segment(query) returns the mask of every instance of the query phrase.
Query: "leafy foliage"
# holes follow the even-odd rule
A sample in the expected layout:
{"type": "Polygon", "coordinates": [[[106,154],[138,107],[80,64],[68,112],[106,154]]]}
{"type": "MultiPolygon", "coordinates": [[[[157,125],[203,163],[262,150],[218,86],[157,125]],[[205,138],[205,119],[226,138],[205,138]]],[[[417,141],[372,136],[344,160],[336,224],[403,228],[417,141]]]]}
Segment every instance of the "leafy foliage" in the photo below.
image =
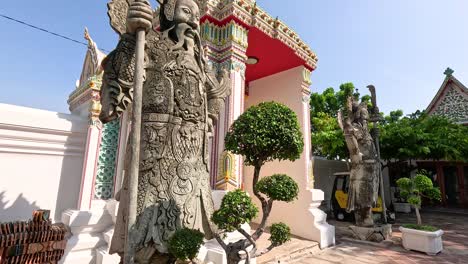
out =
{"type": "Polygon", "coordinates": [[[420,192],[425,192],[433,188],[433,184],[431,180],[426,176],[422,174],[418,174],[413,178],[414,185],[416,189],[422,191],[420,192]]]}
{"type": "Polygon", "coordinates": [[[336,119],[338,111],[346,104],[347,97],[353,95],[358,98],[360,94],[355,92],[356,89],[352,83],[345,83],[339,86],[339,91],[335,92],[335,90],[331,87],[326,89],[322,94],[316,93],[312,93],[310,101],[311,111],[312,117],[319,113],[325,113],[336,119]]]}
{"type": "MultiPolygon", "coordinates": [[[[454,123],[451,119],[441,116],[430,116],[419,110],[405,117],[401,110],[397,110],[384,117],[380,127],[380,144],[381,156],[383,160],[404,161],[415,159],[424,159],[458,161],[468,161],[468,127],[454,123]]],[[[311,110],[311,119],[312,141],[314,154],[331,159],[348,159],[349,155],[342,132],[338,125],[337,118],[337,112],[345,106],[347,96],[359,97],[352,83],[341,84],[339,91],[329,88],[321,94],[313,93],[310,100],[311,110]]],[[[370,99],[368,95],[363,95],[360,100],[370,103],[370,99]]]]}
{"type": "Polygon", "coordinates": [[[323,156],[329,159],[340,159],[347,158],[349,154],[345,144],[345,141],[343,133],[338,124],[337,118],[323,112],[318,112],[315,117],[311,117],[312,127],[312,141],[314,154],[318,155],[323,156]]]}
{"type": "Polygon", "coordinates": [[[191,260],[196,257],[201,246],[203,244],[204,234],[197,230],[185,228],[176,231],[173,236],[169,239],[168,248],[169,252],[173,255],[178,259],[183,260],[191,260]]]}
{"type": "Polygon", "coordinates": [[[458,161],[468,161],[468,128],[458,124],[443,116],[429,116],[422,112],[418,111],[406,117],[398,118],[396,115],[385,118],[387,122],[381,127],[381,135],[380,139],[381,153],[382,158],[386,160],[394,159],[402,161],[417,158],[424,159],[458,161]]]}
{"type": "Polygon", "coordinates": [[[249,108],[233,123],[225,138],[225,146],[227,150],[244,156],[246,165],[262,165],[266,162],[274,160],[289,160],[293,161],[299,158],[304,146],[303,142],[303,138],[297,118],[296,114],[286,106],[282,104],[274,102],[265,102],[249,108]]]}
{"type": "Polygon", "coordinates": [[[405,228],[420,230],[425,231],[434,232],[440,229],[437,228],[432,226],[426,225],[408,224],[403,224],[402,226],[405,228]]]}
{"type": "Polygon", "coordinates": [[[247,195],[247,193],[241,190],[236,190],[228,193],[223,197],[221,205],[219,210],[215,211],[212,217],[212,221],[221,229],[225,230],[228,232],[232,232],[240,228],[242,224],[247,223],[257,216],[258,209],[253,203],[250,196],[247,195]]]}
{"type": "Polygon", "coordinates": [[[298,185],[292,178],[287,175],[283,174],[277,174],[262,178],[255,186],[256,190],[266,195],[271,199],[278,201],[290,202],[297,198],[299,190],[298,185]]]}
{"type": "MultiPolygon", "coordinates": [[[[402,191],[407,190],[410,190],[412,186],[412,182],[411,179],[407,178],[400,178],[398,181],[398,186],[401,186],[402,191]]],[[[408,191],[405,193],[409,194],[409,192],[408,191]]],[[[407,196],[406,194],[405,196],[407,196]]]]}
{"type": "MultiPolygon", "coordinates": [[[[338,92],[332,88],[328,88],[321,94],[312,92],[310,101],[311,113],[311,126],[313,150],[315,155],[322,156],[331,159],[348,159],[349,153],[345,143],[345,139],[343,133],[338,124],[337,118],[337,114],[340,109],[344,108],[348,96],[353,96],[359,98],[360,94],[356,90],[352,83],[347,83],[340,85],[338,92]]],[[[361,97],[361,101],[370,103],[370,96],[366,95],[361,97]]]]}
{"type": "Polygon", "coordinates": [[[272,224],[270,232],[271,232],[271,235],[269,239],[275,247],[283,244],[290,240],[291,238],[291,234],[289,226],[281,222],[279,223],[272,224]]]}
{"type": "Polygon", "coordinates": [[[400,194],[402,198],[406,199],[408,203],[414,206],[417,218],[417,224],[420,225],[422,224],[421,217],[419,211],[421,205],[422,197],[426,198],[430,200],[436,200],[441,201],[441,195],[439,187],[434,187],[432,182],[430,178],[426,176],[427,172],[421,169],[414,178],[401,178],[396,182],[400,190],[400,194]]]}
{"type": "Polygon", "coordinates": [[[441,200],[440,191],[439,187],[434,187],[432,181],[426,176],[424,171],[419,171],[417,175],[413,179],[405,178],[401,178],[397,180],[397,184],[401,191],[400,193],[403,198],[407,199],[407,202],[419,208],[421,207],[421,197],[427,198],[431,200],[441,200]]]}
{"type": "MultiPolygon", "coordinates": [[[[232,125],[225,138],[225,149],[235,154],[243,155],[245,164],[254,166],[254,173],[252,183],[253,193],[260,200],[262,207],[262,219],[260,224],[253,234],[248,234],[241,228],[241,224],[251,221],[258,213],[257,207],[253,204],[251,199],[245,192],[238,190],[231,192],[224,196],[220,209],[214,212],[212,220],[219,228],[225,232],[239,231],[247,239],[229,243],[227,246],[218,233],[214,236],[223,247],[226,252],[228,263],[237,263],[243,259],[250,259],[250,252],[247,248],[255,244],[264,232],[266,224],[275,200],[289,202],[297,198],[299,189],[297,183],[289,176],[282,174],[276,174],[259,180],[261,167],[268,161],[279,160],[288,160],[293,161],[299,158],[304,148],[303,137],[296,114],[286,106],[275,102],[265,102],[247,109],[232,125]],[[245,257],[239,255],[240,250],[247,253],[245,257]]],[[[286,242],[290,237],[290,228],[284,224],[275,224],[272,228],[271,245],[265,250],[254,256],[258,256],[268,252],[274,247],[286,242]]]]}

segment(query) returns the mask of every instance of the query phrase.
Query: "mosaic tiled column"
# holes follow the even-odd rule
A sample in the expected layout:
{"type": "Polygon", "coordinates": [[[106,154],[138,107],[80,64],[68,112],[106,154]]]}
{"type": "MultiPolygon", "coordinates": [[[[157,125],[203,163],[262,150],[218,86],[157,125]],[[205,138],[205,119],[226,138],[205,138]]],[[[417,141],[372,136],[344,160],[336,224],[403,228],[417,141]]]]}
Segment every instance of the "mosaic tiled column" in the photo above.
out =
{"type": "Polygon", "coordinates": [[[221,25],[206,20],[201,26],[202,36],[209,60],[213,68],[219,72],[226,69],[230,74],[232,86],[231,95],[226,99],[225,109],[221,111],[219,121],[215,129],[215,133],[212,139],[211,164],[211,172],[212,184],[215,189],[222,190],[230,190],[242,187],[242,161],[240,156],[230,154],[224,151],[224,137],[233,121],[244,111],[245,77],[245,73],[246,67],[245,62],[247,58],[246,53],[248,42],[248,30],[233,20],[225,22],[221,25]]]}
{"type": "Polygon", "coordinates": [[[112,198],[114,193],[114,187],[116,171],[116,162],[119,138],[120,124],[120,118],[108,123],[103,126],[102,133],[101,142],[99,150],[98,163],[95,181],[94,186],[94,198],[99,199],[106,200],[112,198]]]}
{"type": "Polygon", "coordinates": [[[83,167],[81,188],[80,189],[80,197],[78,206],[80,210],[90,210],[93,206],[93,201],[98,200],[108,200],[114,196],[114,191],[116,168],[116,157],[118,153],[120,120],[116,120],[107,124],[103,125],[98,118],[101,110],[100,99],[99,95],[101,83],[101,76],[92,76],[84,86],[85,91],[82,96],[85,103],[89,102],[89,116],[90,120],[83,167]]]}

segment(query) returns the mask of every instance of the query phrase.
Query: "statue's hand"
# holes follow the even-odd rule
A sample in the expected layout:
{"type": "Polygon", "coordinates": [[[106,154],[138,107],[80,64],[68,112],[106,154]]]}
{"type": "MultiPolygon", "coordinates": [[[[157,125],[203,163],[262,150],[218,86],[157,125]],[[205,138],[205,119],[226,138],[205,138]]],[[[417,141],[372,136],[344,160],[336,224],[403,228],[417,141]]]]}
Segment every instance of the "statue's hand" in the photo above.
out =
{"type": "Polygon", "coordinates": [[[138,29],[143,29],[147,31],[152,27],[153,12],[149,3],[147,0],[136,0],[132,2],[129,8],[127,16],[127,33],[131,34],[135,34],[138,29]]]}

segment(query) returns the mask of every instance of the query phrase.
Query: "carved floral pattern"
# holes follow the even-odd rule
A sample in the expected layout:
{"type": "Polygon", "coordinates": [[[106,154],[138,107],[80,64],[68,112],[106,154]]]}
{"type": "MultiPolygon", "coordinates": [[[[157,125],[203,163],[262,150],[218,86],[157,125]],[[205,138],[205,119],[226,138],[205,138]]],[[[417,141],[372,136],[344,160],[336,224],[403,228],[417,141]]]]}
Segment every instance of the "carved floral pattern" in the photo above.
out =
{"type": "Polygon", "coordinates": [[[454,87],[450,86],[444,96],[444,97],[437,107],[433,113],[437,115],[441,115],[459,121],[468,120],[468,97],[463,95],[462,93],[458,91],[454,87]]]}

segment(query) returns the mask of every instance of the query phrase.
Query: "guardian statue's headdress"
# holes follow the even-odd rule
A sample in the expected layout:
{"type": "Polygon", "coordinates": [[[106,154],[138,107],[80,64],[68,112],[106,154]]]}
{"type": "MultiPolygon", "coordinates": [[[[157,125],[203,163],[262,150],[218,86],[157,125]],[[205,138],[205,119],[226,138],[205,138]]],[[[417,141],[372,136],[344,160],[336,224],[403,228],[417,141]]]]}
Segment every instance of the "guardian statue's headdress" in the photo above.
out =
{"type": "Polygon", "coordinates": [[[158,1],[161,5],[163,8],[165,17],[170,21],[173,21],[175,11],[175,7],[177,0],[158,0],[158,1]]]}

